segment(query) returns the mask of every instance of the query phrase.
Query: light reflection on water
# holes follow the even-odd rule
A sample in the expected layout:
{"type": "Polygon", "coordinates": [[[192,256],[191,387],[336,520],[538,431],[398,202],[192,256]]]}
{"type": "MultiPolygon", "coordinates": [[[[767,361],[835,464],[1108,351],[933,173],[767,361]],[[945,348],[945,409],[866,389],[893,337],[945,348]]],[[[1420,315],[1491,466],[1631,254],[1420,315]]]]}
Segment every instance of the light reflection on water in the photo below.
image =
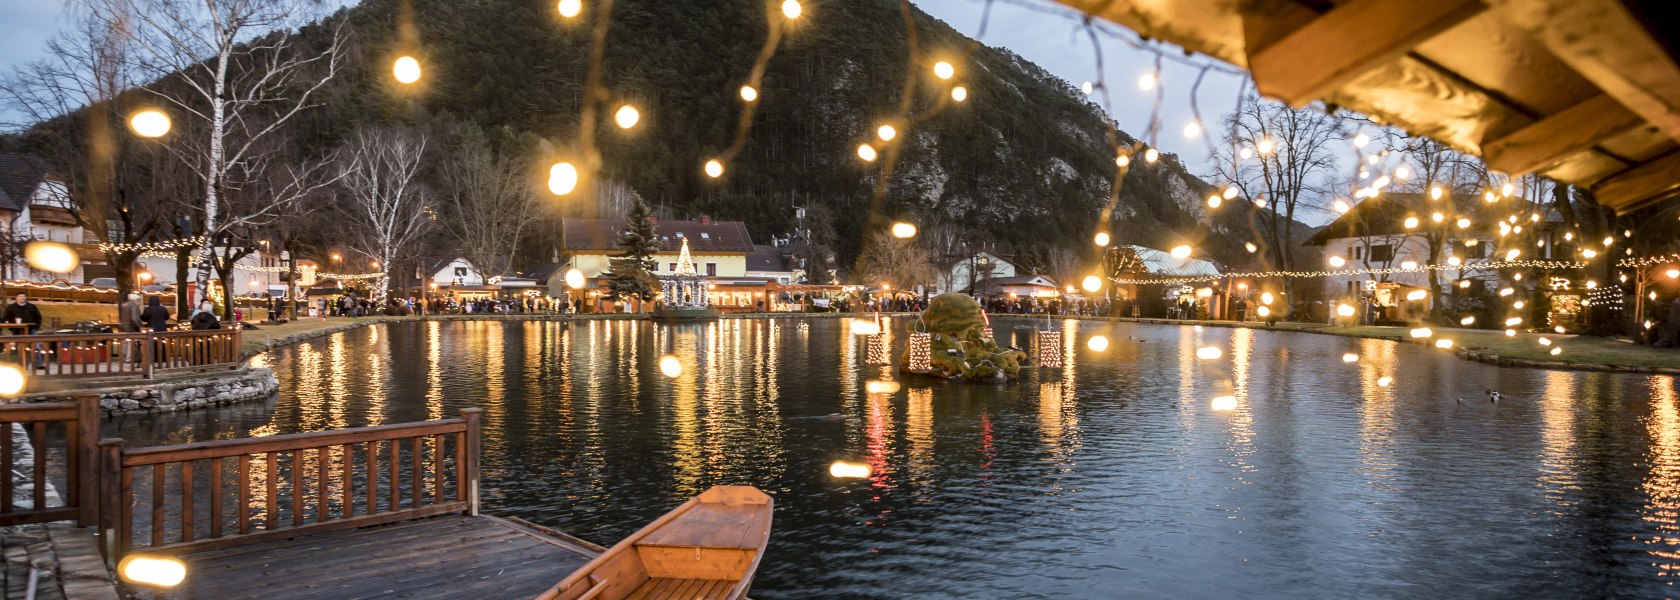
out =
{"type": "MultiPolygon", "coordinates": [[[[485,500],[488,512],[518,516],[609,544],[711,484],[753,484],[777,496],[777,524],[753,596],[1032,597],[1660,596],[1669,594],[1680,558],[1680,410],[1673,377],[1501,369],[1457,360],[1439,351],[1382,341],[1216,328],[1062,322],[1064,368],[1029,371],[1014,385],[962,385],[911,379],[895,394],[865,394],[863,381],[892,376],[891,368],[866,364],[866,344],[845,319],[780,319],[664,326],[632,321],[404,323],[356,330],[274,352],[265,359],[281,379],[282,396],[271,403],[126,419],[113,424],[131,444],[167,443],[442,418],[469,406],[485,407],[485,500]],[[835,459],[870,464],[867,480],[835,480],[826,473],[835,459]],[[658,375],[657,360],[672,351],[686,367],[675,380],[658,375]],[[1082,341],[1097,332],[1112,340],[1107,353],[1091,352],[1082,341]],[[1209,401],[1220,394],[1237,398],[1234,410],[1214,412],[1209,401]],[[1196,360],[1195,349],[1211,345],[1225,350],[1221,360],[1196,360]],[[1499,404],[1486,400],[1488,388],[1506,394],[1499,404]]],[[[997,319],[998,338],[1025,341],[1046,321],[997,319]]]]}

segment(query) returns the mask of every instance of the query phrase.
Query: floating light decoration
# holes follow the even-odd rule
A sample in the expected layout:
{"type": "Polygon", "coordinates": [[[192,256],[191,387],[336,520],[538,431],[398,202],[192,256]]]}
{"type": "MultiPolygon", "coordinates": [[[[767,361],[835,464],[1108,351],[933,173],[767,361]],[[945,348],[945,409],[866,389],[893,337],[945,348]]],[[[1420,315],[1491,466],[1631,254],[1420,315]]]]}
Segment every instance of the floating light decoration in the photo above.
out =
{"type": "Polygon", "coordinates": [[[954,66],[950,63],[946,61],[939,61],[935,63],[933,70],[937,78],[944,80],[950,80],[955,74],[954,66]]]}
{"type": "Polygon", "coordinates": [[[866,162],[872,162],[876,160],[878,155],[874,147],[866,143],[864,144],[860,144],[856,151],[859,158],[866,162]]]}
{"type": "Polygon", "coordinates": [[[1084,291],[1093,293],[1102,289],[1102,279],[1094,275],[1088,275],[1082,279],[1081,287],[1084,291]]]}
{"type": "Polygon", "coordinates": [[[1186,138],[1194,138],[1200,135],[1202,131],[1202,128],[1199,122],[1191,121],[1183,127],[1183,133],[1186,138]]]}
{"type": "Polygon", "coordinates": [[[1345,363],[1354,363],[1359,360],[1359,356],[1354,353],[1344,353],[1341,360],[1345,363]]]}
{"type": "Polygon", "coordinates": [[[1037,330],[1034,336],[1035,350],[1039,366],[1050,368],[1059,368],[1063,366],[1062,334],[1058,331],[1037,330]]]}
{"type": "Polygon", "coordinates": [[[134,133],[144,138],[157,138],[167,134],[173,125],[169,116],[160,110],[147,108],[133,113],[129,119],[129,126],[134,133]]]}
{"type": "Polygon", "coordinates": [[[1427,291],[1423,290],[1414,290],[1407,293],[1405,297],[1407,301],[1420,301],[1427,298],[1427,291]]]}
{"type": "Polygon", "coordinates": [[[907,344],[907,357],[908,369],[913,372],[924,372],[931,371],[931,334],[926,332],[911,332],[907,344]]]}
{"type": "Polygon", "coordinates": [[[871,473],[870,466],[866,464],[843,461],[835,461],[831,466],[829,471],[831,476],[838,478],[868,478],[871,473]]]}
{"type": "Polygon", "coordinates": [[[950,95],[952,100],[959,103],[964,102],[968,96],[968,90],[963,86],[958,85],[952,88],[950,95]]]}
{"type": "Polygon", "coordinates": [[[1344,303],[1337,306],[1337,314],[1342,317],[1351,317],[1355,314],[1355,310],[1353,306],[1344,303]]]}
{"type": "Polygon", "coordinates": [[[724,166],[719,160],[711,159],[706,162],[704,166],[704,171],[706,175],[712,178],[719,178],[724,172],[724,166]]]}
{"type": "Polygon", "coordinates": [[[549,173],[548,187],[553,194],[561,196],[569,194],[576,189],[579,182],[579,173],[576,167],[569,162],[559,162],[552,166],[549,173]]]}
{"type": "Polygon", "coordinates": [[[1370,140],[1369,136],[1363,133],[1360,133],[1354,137],[1352,143],[1357,148],[1363,148],[1368,144],[1370,140]]]}
{"type": "Polygon", "coordinates": [[[897,133],[896,128],[889,124],[885,124],[878,127],[877,134],[880,139],[884,141],[891,141],[896,137],[897,133]]]}
{"type": "Polygon", "coordinates": [[[184,563],[177,558],[165,556],[151,556],[139,554],[133,554],[124,558],[120,563],[117,570],[120,577],[126,582],[161,588],[172,588],[184,581],[187,572],[184,563]]]}
{"type": "Polygon", "coordinates": [[[1093,82],[1089,81],[1084,81],[1080,87],[1083,94],[1089,95],[1094,92],[1094,86],[1093,82]]]}
{"type": "Polygon", "coordinates": [[[1539,344],[1543,346],[1552,346],[1552,341],[1548,338],[1544,337],[1540,337],[1538,340],[1539,344]]]}
{"type": "Polygon", "coordinates": [[[1522,317],[1510,317],[1506,319],[1505,324],[1508,327],[1512,327],[1518,325],[1522,323],[1523,319],[1522,317]]]}
{"type": "Polygon", "coordinates": [[[1410,336],[1413,338],[1428,338],[1433,336],[1433,332],[1430,328],[1424,327],[1419,328],[1414,328],[1410,330],[1410,336]]]}
{"type": "Polygon", "coordinates": [[[1138,80],[1138,86],[1141,90],[1146,91],[1152,90],[1158,83],[1158,78],[1156,74],[1151,71],[1140,76],[1138,80]]]}
{"type": "Polygon", "coordinates": [[[1256,145],[1256,151],[1261,155],[1267,155],[1272,153],[1274,149],[1274,142],[1268,138],[1262,138],[1256,145]]]}
{"type": "Polygon", "coordinates": [[[1436,185],[1431,187],[1429,192],[1431,200],[1439,200],[1442,196],[1444,192],[1440,186],[1436,185]]]}
{"type": "Polygon", "coordinates": [[[558,11],[562,17],[569,18],[573,18],[579,15],[582,9],[582,4],[581,0],[560,0],[557,7],[558,11]]]}
{"type": "Polygon", "coordinates": [[[758,90],[754,87],[750,85],[743,85],[739,90],[739,95],[744,102],[755,102],[759,96],[758,90]]]}
{"type": "Polygon", "coordinates": [[[62,274],[74,271],[81,261],[75,251],[68,245],[60,242],[42,241],[31,241],[24,247],[24,254],[25,260],[30,267],[37,270],[62,274]]]}
{"type": "Polygon", "coordinates": [[[1407,270],[1413,270],[1417,268],[1417,263],[1414,261],[1408,260],[1401,263],[1401,268],[1407,270]]]}
{"type": "Polygon", "coordinates": [[[891,364],[890,353],[890,336],[885,331],[867,336],[866,351],[866,362],[870,365],[879,366],[891,364]]]}
{"type": "Polygon", "coordinates": [[[802,13],[802,6],[798,0],[785,0],[781,5],[781,11],[787,19],[796,19],[800,17],[802,13]]]}
{"type": "Polygon", "coordinates": [[[393,64],[393,76],[399,83],[406,84],[412,84],[418,81],[421,76],[421,66],[415,57],[405,55],[396,59],[393,64]]]}
{"type": "Polygon", "coordinates": [[[1107,350],[1109,346],[1109,341],[1107,337],[1102,335],[1094,335],[1087,340],[1087,348],[1095,352],[1103,352],[1107,350]]]}
{"type": "Polygon", "coordinates": [[[1417,227],[1419,223],[1418,217],[1408,217],[1404,220],[1403,224],[1406,229],[1413,229],[1417,227]]]}
{"type": "Polygon", "coordinates": [[[1213,411],[1225,412],[1235,410],[1237,402],[1234,396],[1224,395],[1212,399],[1210,406],[1213,411]]]}
{"type": "Polygon", "coordinates": [[[1396,166],[1394,173],[1394,178],[1402,180],[1409,179],[1411,173],[1409,168],[1405,165],[1396,166]]]}
{"type": "Polygon", "coordinates": [[[1123,153],[1118,155],[1115,160],[1116,165],[1123,168],[1128,167],[1130,160],[1129,155],[1123,153]]]}
{"type": "Polygon", "coordinates": [[[1178,245],[1171,249],[1170,254],[1173,258],[1182,260],[1190,257],[1192,250],[1190,246],[1186,245],[1178,245]]]}
{"type": "Polygon", "coordinates": [[[873,319],[855,318],[851,320],[851,332],[856,335],[874,336],[881,333],[881,328],[879,323],[873,319]]]}
{"type": "Polygon", "coordinates": [[[1462,318],[1461,317],[1460,322],[1461,326],[1471,326],[1476,322],[1476,318],[1473,316],[1466,316],[1462,318]]]}
{"type": "Polygon", "coordinates": [[[1513,337],[1518,333],[1513,329],[1509,328],[1505,330],[1505,335],[1508,337],[1513,337]]]}
{"type": "Polygon", "coordinates": [[[1263,306],[1257,307],[1257,315],[1263,318],[1270,316],[1271,311],[1269,307],[1263,306]]]}
{"type": "Polygon", "coordinates": [[[673,378],[679,377],[683,372],[684,368],[680,360],[675,355],[667,354],[661,357],[659,361],[659,366],[660,370],[666,377],[673,378]]]}
{"type": "Polygon", "coordinates": [[[1245,243],[1245,249],[1250,253],[1255,253],[1257,250],[1257,246],[1251,242],[1247,242],[1249,243],[1245,243]]]}
{"type": "Polygon", "coordinates": [[[1245,160],[1252,158],[1254,155],[1254,150],[1249,147],[1244,147],[1240,149],[1239,154],[1240,159],[1245,160]]]}
{"type": "Polygon", "coordinates": [[[1449,339],[1440,339],[1435,342],[1435,346],[1440,349],[1448,349],[1452,348],[1454,344],[1453,340],[1449,339]]]}
{"type": "Polygon", "coordinates": [[[1559,356],[1562,352],[1562,347],[1553,347],[1548,353],[1553,356],[1559,356]]]}
{"type": "Polygon", "coordinates": [[[617,125],[622,129],[629,129],[634,127],[639,121],[639,110],[632,105],[626,104],[620,107],[615,113],[614,119],[617,125]]]}
{"type": "Polygon", "coordinates": [[[564,277],[564,281],[569,288],[575,290],[583,288],[586,282],[583,274],[579,269],[573,268],[567,271],[564,277]]]}
{"type": "Polygon", "coordinates": [[[1107,247],[1111,241],[1111,237],[1109,233],[1105,232],[1097,232],[1093,238],[1095,244],[1100,247],[1107,247]]]}
{"type": "Polygon", "coordinates": [[[1207,204],[1209,208],[1218,208],[1222,204],[1222,200],[1221,196],[1215,194],[1209,196],[1207,200],[1207,204]]]}
{"type": "Polygon", "coordinates": [[[1145,153],[1145,160],[1149,163],[1155,163],[1159,158],[1159,151],[1154,148],[1148,148],[1145,153]]]}
{"type": "Polygon", "coordinates": [[[915,237],[917,233],[917,228],[914,224],[906,222],[895,222],[891,227],[891,235],[896,238],[902,239],[906,239],[915,237]]]}
{"type": "Polygon", "coordinates": [[[26,383],[26,376],[22,369],[14,365],[6,364],[0,366],[0,396],[9,397],[15,396],[22,392],[26,383]]]}
{"type": "Polygon", "coordinates": [[[1338,255],[1331,255],[1328,260],[1329,265],[1334,268],[1340,268],[1345,266],[1347,260],[1343,257],[1338,255]]]}
{"type": "Polygon", "coordinates": [[[1461,228],[1465,228],[1470,227],[1471,223],[1470,219],[1466,218],[1459,218],[1456,223],[1457,227],[1461,228]]]}
{"type": "Polygon", "coordinates": [[[1270,292],[1263,292],[1260,297],[1261,303],[1265,305],[1269,305],[1273,303],[1275,299],[1274,295],[1270,292]]]}

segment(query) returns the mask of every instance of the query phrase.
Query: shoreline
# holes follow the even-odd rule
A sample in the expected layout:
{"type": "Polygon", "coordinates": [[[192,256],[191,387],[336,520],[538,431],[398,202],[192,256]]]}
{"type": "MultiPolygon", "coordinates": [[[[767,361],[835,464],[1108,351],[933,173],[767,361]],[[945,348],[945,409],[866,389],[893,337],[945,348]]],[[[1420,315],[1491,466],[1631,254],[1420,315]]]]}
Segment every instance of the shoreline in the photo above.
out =
{"type": "MultiPolygon", "coordinates": [[[[376,324],[433,321],[609,321],[645,319],[645,315],[618,313],[590,313],[586,314],[502,314],[486,315],[468,314],[350,317],[350,321],[285,334],[279,337],[264,335],[268,327],[246,331],[243,358],[247,360],[269,350],[376,324]]],[[[1070,317],[1056,316],[1053,320],[1074,319],[1079,321],[1235,328],[1326,335],[1349,338],[1372,339],[1424,345],[1409,338],[1404,327],[1378,327],[1344,328],[1327,324],[1279,321],[1275,326],[1262,322],[1206,321],[1119,317],[1077,316],[1070,317]]],[[[1455,344],[1452,353],[1456,358],[1500,367],[1639,374],[1680,375],[1680,350],[1672,351],[1674,366],[1648,365],[1624,365],[1583,361],[1547,360],[1501,354],[1471,343],[1455,344]]],[[[752,312],[722,315],[726,319],[812,318],[861,318],[877,313],[839,313],[752,312]]],[[[1462,335],[1488,336],[1498,333],[1492,330],[1449,329],[1462,335]]],[[[1041,320],[1043,315],[990,315],[1000,319],[1041,320]]],[[[916,313],[879,313],[884,316],[910,316],[916,313]]],[[[1587,338],[1604,341],[1614,341],[1610,338],[1587,338]]],[[[1540,334],[1522,334],[1536,338],[1540,334]]]]}

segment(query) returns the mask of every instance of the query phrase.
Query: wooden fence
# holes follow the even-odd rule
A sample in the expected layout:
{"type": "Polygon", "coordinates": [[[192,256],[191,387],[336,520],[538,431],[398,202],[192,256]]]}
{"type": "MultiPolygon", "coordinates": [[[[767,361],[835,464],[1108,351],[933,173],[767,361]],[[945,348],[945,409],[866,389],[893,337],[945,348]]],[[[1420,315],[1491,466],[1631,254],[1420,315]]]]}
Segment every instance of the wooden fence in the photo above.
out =
{"type": "Polygon", "coordinates": [[[33,379],[104,377],[151,379],[155,374],[235,368],[243,363],[242,330],[236,328],[215,330],[96,334],[56,334],[0,337],[0,362],[19,365],[33,379]]]}
{"type": "Polygon", "coordinates": [[[99,397],[82,396],[71,402],[0,405],[0,468],[6,469],[0,479],[0,526],[68,520],[74,520],[84,526],[95,524],[97,517],[95,462],[98,458],[95,442],[98,438],[99,417],[99,397]],[[49,466],[55,453],[61,455],[64,466],[62,483],[57,487],[61,501],[56,505],[50,505],[47,491],[51,482],[49,466]],[[27,478],[29,485],[28,507],[20,508],[17,502],[19,480],[27,478]],[[24,464],[20,445],[28,448],[33,464],[24,464]],[[50,444],[55,438],[62,439],[63,444],[50,444]]]}
{"type": "Polygon", "coordinates": [[[133,449],[124,449],[120,438],[99,441],[101,503],[98,513],[106,558],[114,564],[133,549],[155,554],[176,554],[457,512],[477,515],[479,503],[480,408],[467,408],[455,419],[133,449]]]}

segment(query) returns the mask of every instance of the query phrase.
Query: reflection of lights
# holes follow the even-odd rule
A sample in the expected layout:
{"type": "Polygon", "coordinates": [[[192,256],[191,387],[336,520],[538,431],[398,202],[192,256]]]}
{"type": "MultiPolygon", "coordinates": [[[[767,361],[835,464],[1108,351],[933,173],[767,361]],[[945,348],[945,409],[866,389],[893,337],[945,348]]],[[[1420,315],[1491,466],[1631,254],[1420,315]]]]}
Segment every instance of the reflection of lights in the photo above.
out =
{"type": "Polygon", "coordinates": [[[891,380],[871,380],[866,382],[865,387],[866,392],[870,394],[892,394],[898,392],[901,386],[897,381],[891,380]]]}
{"type": "Polygon", "coordinates": [[[118,572],[124,581],[157,587],[168,588],[181,584],[186,575],[186,568],[183,562],[174,557],[156,557],[136,554],[125,557],[119,565],[118,572]]]}
{"type": "Polygon", "coordinates": [[[1454,344],[1453,340],[1449,339],[1440,339],[1435,342],[1435,346],[1440,349],[1448,349],[1452,348],[1454,344]]]}
{"type": "Polygon", "coordinates": [[[73,249],[68,245],[60,242],[32,241],[27,244],[24,251],[26,261],[30,267],[38,270],[56,273],[68,273],[74,270],[78,266],[79,258],[73,249]]]}
{"type": "Polygon", "coordinates": [[[1393,378],[1389,376],[1382,376],[1377,381],[1377,385],[1380,387],[1387,387],[1393,382],[1393,378]]]}
{"type": "Polygon", "coordinates": [[[1091,350],[1097,352],[1102,352],[1107,350],[1109,346],[1109,341],[1106,336],[1098,335],[1094,335],[1087,341],[1087,347],[1091,350]]]}
{"type": "Polygon", "coordinates": [[[831,466],[829,471],[832,476],[838,478],[866,478],[870,476],[870,467],[866,464],[847,462],[849,461],[835,461],[831,466]]]}
{"type": "Polygon", "coordinates": [[[1552,342],[1549,338],[1543,337],[1539,337],[1538,342],[1543,346],[1551,346],[1552,342]]]}
{"type": "Polygon", "coordinates": [[[1517,332],[1513,329],[1505,329],[1505,335],[1508,337],[1514,337],[1517,332]]]}
{"type": "Polygon", "coordinates": [[[659,363],[659,368],[664,375],[671,378],[675,378],[681,375],[683,371],[683,365],[675,355],[668,354],[661,357],[659,363]]]}
{"type": "Polygon", "coordinates": [[[880,333],[881,329],[879,324],[873,320],[869,319],[852,319],[851,333],[858,335],[876,335],[880,333]]]}
{"type": "Polygon", "coordinates": [[[1221,348],[1209,346],[1200,348],[1196,351],[1197,358],[1204,360],[1215,360],[1220,358],[1223,354],[1221,348]]]}
{"type": "Polygon", "coordinates": [[[0,365],[0,396],[10,397],[19,394],[25,386],[26,378],[24,372],[16,366],[12,365],[0,365]]]}
{"type": "Polygon", "coordinates": [[[1211,404],[1211,409],[1215,411],[1230,411],[1235,409],[1237,402],[1234,396],[1226,395],[1213,398],[1211,404]]]}
{"type": "Polygon", "coordinates": [[[1359,357],[1357,354],[1351,353],[1344,353],[1341,360],[1345,363],[1354,363],[1358,361],[1359,357]]]}
{"type": "Polygon", "coordinates": [[[1524,320],[1520,317],[1510,317],[1504,322],[1508,327],[1518,325],[1524,320]]]}
{"type": "Polygon", "coordinates": [[[1410,336],[1413,338],[1427,338],[1432,337],[1433,333],[1431,329],[1426,327],[1416,328],[1410,330],[1410,336]]]}

